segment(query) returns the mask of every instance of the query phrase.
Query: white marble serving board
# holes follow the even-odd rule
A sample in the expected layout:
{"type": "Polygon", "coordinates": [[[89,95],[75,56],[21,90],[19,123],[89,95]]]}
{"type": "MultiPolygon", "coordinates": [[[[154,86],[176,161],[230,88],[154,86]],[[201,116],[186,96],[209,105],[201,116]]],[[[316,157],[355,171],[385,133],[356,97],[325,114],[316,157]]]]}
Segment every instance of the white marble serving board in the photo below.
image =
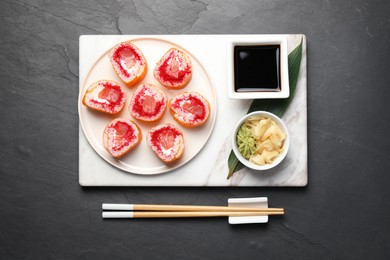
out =
{"type": "MultiPolygon", "coordinates": [[[[170,172],[156,175],[139,175],[119,170],[102,159],[93,149],[88,142],[80,126],[79,129],[79,182],[81,186],[264,186],[291,186],[302,187],[307,185],[308,177],[307,110],[307,78],[306,37],[300,33],[295,35],[288,35],[288,49],[289,53],[298,45],[303,37],[303,48],[302,59],[296,94],[288,110],[283,118],[288,127],[291,139],[288,155],[280,165],[271,170],[258,172],[244,168],[235,173],[233,177],[227,180],[228,169],[227,159],[231,150],[231,137],[235,123],[248,111],[251,100],[232,100],[228,98],[227,93],[228,80],[227,73],[227,39],[234,37],[238,39],[253,38],[259,37],[259,35],[148,35],[148,36],[173,42],[183,47],[193,54],[204,66],[212,79],[216,92],[218,109],[213,133],[201,152],[185,165],[170,172]]],[[[146,35],[85,35],[80,37],[79,62],[80,87],[87,73],[96,60],[106,51],[117,42],[138,38],[146,35]]]]}

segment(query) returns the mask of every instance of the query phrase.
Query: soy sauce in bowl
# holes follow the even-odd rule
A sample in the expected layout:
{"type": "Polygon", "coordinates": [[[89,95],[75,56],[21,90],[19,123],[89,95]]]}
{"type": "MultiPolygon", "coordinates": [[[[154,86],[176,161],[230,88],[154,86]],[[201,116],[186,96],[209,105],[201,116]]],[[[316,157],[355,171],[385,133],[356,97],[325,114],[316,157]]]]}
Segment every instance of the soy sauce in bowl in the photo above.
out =
{"type": "Polygon", "coordinates": [[[236,45],[234,48],[234,87],[236,92],[254,92],[258,91],[277,92],[281,91],[280,64],[280,45],[236,45]]]}

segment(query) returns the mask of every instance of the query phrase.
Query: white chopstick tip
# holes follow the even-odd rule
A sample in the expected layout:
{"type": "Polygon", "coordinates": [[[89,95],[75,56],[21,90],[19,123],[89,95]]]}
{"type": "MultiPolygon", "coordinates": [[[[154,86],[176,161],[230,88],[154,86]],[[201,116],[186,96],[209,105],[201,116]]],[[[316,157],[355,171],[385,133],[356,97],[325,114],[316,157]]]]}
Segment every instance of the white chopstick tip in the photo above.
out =
{"type": "Polygon", "coordinates": [[[134,210],[134,204],[117,204],[107,203],[103,203],[102,206],[102,210],[126,210],[130,211],[134,210]]]}
{"type": "Polygon", "coordinates": [[[132,211],[128,212],[122,211],[118,212],[113,211],[109,212],[104,212],[102,213],[102,217],[103,219],[108,218],[134,218],[134,213],[132,211]]]}

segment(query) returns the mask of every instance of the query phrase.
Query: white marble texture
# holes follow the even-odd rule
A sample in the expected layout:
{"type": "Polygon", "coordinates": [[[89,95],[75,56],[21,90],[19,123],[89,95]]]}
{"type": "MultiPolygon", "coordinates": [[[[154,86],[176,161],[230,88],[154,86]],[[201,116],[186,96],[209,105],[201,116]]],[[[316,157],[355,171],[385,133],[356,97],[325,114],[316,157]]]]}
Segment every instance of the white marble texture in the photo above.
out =
{"type": "MultiPolygon", "coordinates": [[[[283,118],[289,129],[291,139],[289,153],[283,162],[274,169],[262,172],[257,172],[244,168],[234,174],[232,178],[226,179],[228,172],[227,159],[231,149],[231,135],[236,121],[245,114],[252,100],[230,100],[227,96],[227,52],[226,39],[233,35],[165,35],[161,37],[178,44],[187,49],[203,63],[212,79],[217,95],[217,118],[213,132],[201,152],[185,165],[171,172],[149,176],[132,174],[115,168],[102,159],[89,144],[81,128],[79,130],[79,183],[83,186],[296,186],[301,187],[307,185],[308,175],[307,132],[307,114],[306,37],[302,35],[288,35],[288,46],[289,52],[295,48],[303,37],[304,43],[300,74],[296,94],[287,112],[283,118]]],[[[136,37],[136,36],[95,36],[91,35],[80,37],[80,75],[80,84],[90,68],[100,55],[117,41],[119,37],[124,40],[136,37]],[[93,48],[86,48],[86,46],[93,46],[93,48]]],[[[239,38],[256,37],[256,35],[234,35],[239,38]]]]}

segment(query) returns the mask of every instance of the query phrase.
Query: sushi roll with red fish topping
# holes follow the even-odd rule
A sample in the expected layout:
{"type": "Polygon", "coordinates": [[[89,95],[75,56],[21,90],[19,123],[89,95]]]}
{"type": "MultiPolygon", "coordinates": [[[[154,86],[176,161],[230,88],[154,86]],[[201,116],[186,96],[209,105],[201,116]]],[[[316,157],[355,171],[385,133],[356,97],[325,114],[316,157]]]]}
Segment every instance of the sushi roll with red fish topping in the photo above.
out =
{"type": "Polygon", "coordinates": [[[156,122],[162,118],[167,106],[167,97],[164,91],[158,87],[151,84],[142,84],[136,89],[132,97],[129,108],[132,116],[136,119],[145,122],[156,122]]]}
{"type": "Polygon", "coordinates": [[[131,41],[127,41],[118,44],[111,49],[108,54],[109,59],[114,69],[117,74],[126,85],[130,87],[133,86],[139,82],[145,77],[147,70],[147,62],[143,54],[131,41]]]}
{"type": "Polygon", "coordinates": [[[198,127],[202,125],[206,122],[209,117],[210,113],[210,106],[208,101],[200,94],[196,92],[185,92],[174,96],[170,99],[169,104],[170,111],[176,121],[182,125],[189,128],[198,127]]]}
{"type": "Polygon", "coordinates": [[[174,124],[167,124],[159,125],[151,129],[148,133],[146,138],[148,144],[156,155],[164,162],[167,163],[175,161],[179,159],[183,155],[184,149],[184,137],[182,131],[173,125],[174,124]]]}
{"type": "Polygon", "coordinates": [[[92,84],[86,91],[83,97],[82,102],[85,106],[98,111],[110,114],[115,114],[120,112],[123,108],[126,101],[126,95],[124,89],[117,82],[109,80],[101,80],[92,84]]]}
{"type": "Polygon", "coordinates": [[[142,138],[142,133],[139,127],[132,121],[128,119],[124,118],[117,118],[110,122],[105,128],[103,134],[103,143],[108,152],[115,158],[121,157],[127,153],[139,144],[142,138]]]}
{"type": "Polygon", "coordinates": [[[183,88],[187,85],[191,78],[192,74],[192,64],[190,59],[187,54],[182,51],[175,48],[171,48],[161,59],[157,64],[154,70],[154,77],[164,86],[170,89],[179,89],[183,88]]]}

